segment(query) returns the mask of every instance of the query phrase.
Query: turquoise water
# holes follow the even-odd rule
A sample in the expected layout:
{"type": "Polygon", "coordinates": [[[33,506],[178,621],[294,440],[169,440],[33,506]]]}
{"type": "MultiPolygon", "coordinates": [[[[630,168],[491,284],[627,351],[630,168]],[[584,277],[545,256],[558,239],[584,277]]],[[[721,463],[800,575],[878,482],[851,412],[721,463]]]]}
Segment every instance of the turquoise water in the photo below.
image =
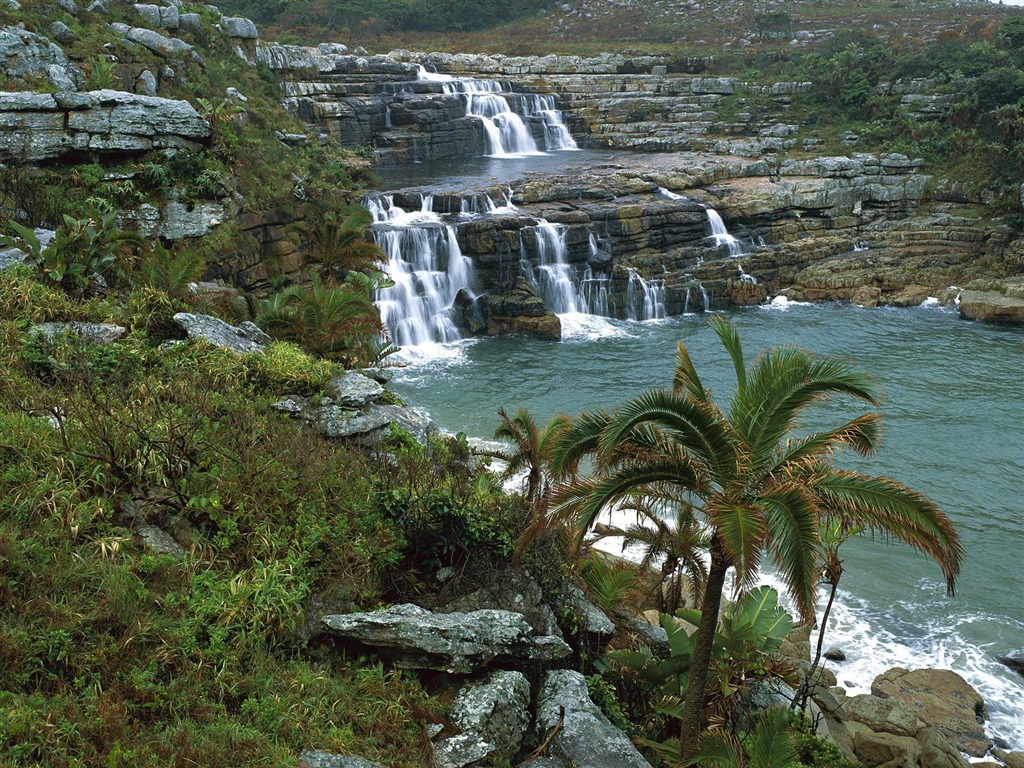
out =
{"type": "MultiPolygon", "coordinates": [[[[955,598],[947,598],[937,566],[907,549],[868,539],[846,544],[842,600],[825,644],[843,646],[850,660],[831,666],[850,692],[866,692],[874,676],[892,666],[954,668],[984,695],[991,715],[990,732],[1013,748],[1024,749],[1024,680],[994,661],[994,656],[1024,650],[1024,571],[1018,565],[1024,537],[1024,399],[1020,373],[1024,358],[1024,330],[963,322],[952,312],[935,307],[865,310],[840,305],[791,305],[740,310],[729,315],[740,330],[749,357],[768,345],[794,343],[818,352],[847,355],[875,374],[885,392],[885,439],[881,452],[869,459],[840,461],[861,471],[894,477],[936,499],[956,523],[968,554],[955,598]]],[[[409,366],[398,371],[392,388],[412,405],[424,407],[441,429],[490,439],[501,408],[527,407],[540,422],[552,415],[615,405],[648,387],[669,386],[676,341],[685,343],[705,381],[723,401],[731,390],[731,370],[723,349],[700,315],[648,323],[617,322],[577,316],[564,318],[563,342],[502,338],[465,342],[453,347],[406,351],[409,366]]]]}

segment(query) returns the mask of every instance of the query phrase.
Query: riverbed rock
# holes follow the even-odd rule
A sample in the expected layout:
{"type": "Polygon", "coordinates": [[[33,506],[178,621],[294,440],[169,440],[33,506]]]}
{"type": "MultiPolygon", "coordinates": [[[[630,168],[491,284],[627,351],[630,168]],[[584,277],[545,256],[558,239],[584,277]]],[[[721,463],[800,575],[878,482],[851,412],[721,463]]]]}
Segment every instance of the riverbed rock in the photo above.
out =
{"type": "Polygon", "coordinates": [[[176,313],[173,317],[174,322],[185,331],[189,338],[200,338],[216,346],[222,347],[241,354],[262,353],[263,349],[271,340],[260,328],[250,321],[245,321],[237,326],[233,326],[220,319],[208,315],[191,313],[176,313]]]}
{"type": "Polygon", "coordinates": [[[573,670],[551,670],[545,675],[542,687],[538,695],[537,714],[537,726],[541,739],[555,728],[560,727],[550,744],[549,751],[551,755],[579,768],[650,768],[650,764],[646,761],[623,732],[611,724],[590,698],[583,675],[573,670]]]}
{"type": "Polygon", "coordinates": [[[433,743],[435,768],[462,768],[488,759],[493,760],[510,759],[518,752],[530,723],[529,707],[531,694],[529,682],[520,671],[495,670],[483,680],[470,682],[459,690],[449,712],[449,718],[462,732],[433,743]]]}
{"type": "Polygon", "coordinates": [[[937,670],[929,669],[909,670],[897,667],[889,670],[875,678],[871,686],[872,694],[881,698],[892,699],[907,705],[923,722],[954,742],[959,749],[972,756],[981,757],[994,745],[985,732],[983,723],[987,716],[982,696],[959,675],[951,670],[937,670]]]}
{"type": "Polygon", "coordinates": [[[497,660],[507,659],[519,662],[549,662],[570,655],[571,649],[561,639],[553,636],[536,636],[522,615],[508,611],[488,609],[464,613],[435,613],[411,604],[403,604],[381,610],[360,614],[324,616],[322,621],[330,633],[338,637],[356,641],[375,650],[395,654],[398,667],[430,669],[459,674],[471,673],[497,660]]]}

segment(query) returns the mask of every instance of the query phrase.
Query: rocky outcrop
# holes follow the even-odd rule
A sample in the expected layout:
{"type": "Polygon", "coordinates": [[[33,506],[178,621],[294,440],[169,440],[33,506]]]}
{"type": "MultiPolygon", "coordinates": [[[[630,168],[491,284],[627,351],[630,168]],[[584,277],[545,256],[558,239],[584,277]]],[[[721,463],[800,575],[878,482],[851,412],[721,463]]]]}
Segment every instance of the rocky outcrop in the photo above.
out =
{"type": "Polygon", "coordinates": [[[379,764],[360,757],[350,756],[318,750],[306,750],[300,754],[298,758],[300,768],[385,768],[379,764]]]}
{"type": "Polygon", "coordinates": [[[584,676],[572,670],[552,670],[546,674],[543,685],[538,696],[537,713],[537,729],[546,734],[557,728],[548,750],[552,756],[565,760],[568,765],[590,768],[649,768],[649,763],[643,758],[623,732],[612,725],[589,697],[584,676]]]}
{"type": "Polygon", "coordinates": [[[1024,325],[1024,278],[1015,277],[1002,280],[980,280],[969,283],[959,295],[959,310],[962,317],[969,320],[1024,325]]]}
{"type": "Polygon", "coordinates": [[[415,605],[405,604],[382,610],[360,614],[324,616],[323,623],[329,633],[336,637],[354,641],[394,655],[398,666],[405,668],[430,669],[465,674],[478,670],[497,660],[507,659],[517,662],[549,662],[567,656],[571,650],[560,638],[553,636],[536,636],[522,615],[507,611],[488,609],[462,613],[433,613],[415,605]]]}
{"type": "Polygon", "coordinates": [[[107,155],[135,155],[156,149],[179,148],[198,150],[210,137],[210,126],[188,102],[107,90],[86,92],[33,93],[29,92],[0,93],[0,159],[33,162],[90,154],[107,155]]]}
{"type": "Polygon", "coordinates": [[[991,739],[986,735],[983,724],[987,716],[983,699],[980,694],[957,674],[949,670],[909,670],[902,668],[893,668],[874,679],[871,689],[874,696],[904,704],[925,724],[952,741],[962,751],[976,757],[984,756],[993,745],[991,739]]]}
{"type": "Polygon", "coordinates": [[[380,397],[384,391],[383,386],[378,382],[357,371],[350,370],[333,380],[331,386],[334,402],[341,406],[359,408],[364,407],[380,397]]]}
{"type": "MultiPolygon", "coordinates": [[[[57,90],[76,90],[84,85],[84,77],[79,69],[70,61],[61,48],[53,43],[47,38],[19,27],[5,27],[0,30],[0,69],[8,80],[19,80],[27,84],[32,84],[39,80],[46,80],[57,90]]],[[[3,94],[5,103],[8,94],[3,94]]]]}
{"type": "Polygon", "coordinates": [[[530,684],[522,673],[515,671],[496,670],[481,681],[473,681],[460,689],[449,711],[449,719],[461,732],[433,743],[435,768],[461,768],[488,760],[510,759],[518,752],[531,721],[528,710],[531,698],[530,684]]]}
{"type": "Polygon", "coordinates": [[[185,331],[189,338],[202,339],[213,345],[225,348],[240,354],[262,353],[263,349],[271,340],[260,328],[250,321],[246,321],[237,326],[233,326],[218,318],[202,314],[186,313],[176,313],[173,317],[174,322],[185,331]]]}

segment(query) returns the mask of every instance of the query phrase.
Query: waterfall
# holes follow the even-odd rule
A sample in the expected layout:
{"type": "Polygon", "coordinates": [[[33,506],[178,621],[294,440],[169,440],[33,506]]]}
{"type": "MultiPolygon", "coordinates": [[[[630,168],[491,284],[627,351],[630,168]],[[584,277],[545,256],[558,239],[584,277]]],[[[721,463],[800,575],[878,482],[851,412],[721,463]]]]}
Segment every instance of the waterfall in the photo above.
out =
{"type": "Polygon", "coordinates": [[[565,228],[540,219],[536,226],[523,230],[534,234],[538,263],[535,270],[527,257],[525,238],[521,244],[521,269],[534,290],[544,301],[546,306],[557,314],[588,312],[584,295],[581,291],[575,268],[566,261],[565,228]]]}
{"type": "Polygon", "coordinates": [[[517,157],[525,155],[542,154],[527,124],[526,120],[537,121],[542,125],[546,151],[574,150],[578,148],[555,105],[555,98],[550,95],[533,95],[513,94],[496,81],[461,78],[428,72],[420,65],[419,80],[441,83],[444,93],[461,95],[466,101],[466,116],[478,119],[483,127],[487,146],[485,155],[495,157],[517,157]]]}
{"type": "Polygon", "coordinates": [[[711,232],[710,236],[714,241],[715,247],[726,246],[730,257],[737,257],[745,254],[744,249],[740,241],[729,233],[721,217],[715,209],[708,207],[706,211],[711,232]]]}
{"type": "Polygon", "coordinates": [[[458,244],[455,227],[444,223],[439,215],[433,211],[433,196],[422,195],[420,210],[408,212],[395,205],[393,195],[384,195],[364,201],[371,214],[375,241],[386,254],[387,262],[386,272],[395,285],[377,291],[376,299],[382,318],[394,343],[401,347],[450,342],[461,338],[453,319],[453,304],[458,293],[463,290],[475,297],[478,291],[474,269],[470,258],[463,255],[458,244]]]}
{"type": "Polygon", "coordinates": [[[691,314],[691,290],[695,288],[699,289],[702,302],[701,311],[708,312],[710,308],[710,304],[709,297],[705,288],[698,280],[692,280],[687,284],[684,305],[684,314],[691,314]]]}
{"type": "Polygon", "coordinates": [[[665,288],[663,280],[646,280],[638,274],[636,270],[629,268],[628,273],[628,279],[626,300],[627,306],[627,320],[647,320],[662,319],[666,317],[665,302],[665,288]]]}

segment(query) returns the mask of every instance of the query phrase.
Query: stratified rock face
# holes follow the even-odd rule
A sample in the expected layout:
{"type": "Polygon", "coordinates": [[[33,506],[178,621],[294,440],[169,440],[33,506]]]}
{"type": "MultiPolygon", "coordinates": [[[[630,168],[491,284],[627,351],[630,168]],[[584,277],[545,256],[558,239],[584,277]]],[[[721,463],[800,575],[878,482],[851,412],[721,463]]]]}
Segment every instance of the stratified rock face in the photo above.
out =
{"type": "Polygon", "coordinates": [[[572,650],[561,639],[553,636],[535,637],[528,623],[520,614],[498,610],[483,610],[466,613],[436,614],[411,604],[403,604],[383,610],[360,614],[324,616],[323,623],[332,634],[380,649],[390,650],[398,656],[397,665],[409,668],[422,668],[465,674],[475,671],[500,658],[524,661],[550,661],[568,656],[572,650]]]}
{"type": "Polygon", "coordinates": [[[55,94],[0,92],[0,158],[21,162],[49,160],[84,151],[118,154],[134,154],[162,148],[197,148],[210,137],[210,125],[188,102],[110,90],[99,90],[79,93],[64,92],[55,94]]]}
{"type": "MultiPolygon", "coordinates": [[[[29,80],[48,79],[56,88],[64,88],[70,83],[74,89],[84,85],[84,78],[80,70],[71,63],[60,47],[44,37],[17,27],[6,27],[0,30],[0,71],[10,79],[25,78],[29,80]]],[[[0,94],[5,104],[8,94],[0,94]]]]}
{"type": "Polygon", "coordinates": [[[993,744],[984,731],[985,706],[982,696],[961,677],[953,671],[924,669],[911,671],[903,668],[893,668],[875,678],[871,687],[874,696],[896,700],[908,706],[923,723],[949,739],[962,751],[976,757],[984,756],[993,744]]]}
{"type": "Polygon", "coordinates": [[[182,328],[190,338],[201,338],[214,345],[226,348],[238,353],[260,353],[271,340],[261,329],[252,322],[246,321],[237,326],[233,326],[219,319],[208,315],[188,313],[178,313],[173,316],[173,321],[182,328]]]}
{"type": "Polygon", "coordinates": [[[959,300],[960,316],[966,319],[1020,325],[1024,325],[1024,280],[1017,278],[994,283],[987,281],[990,285],[970,285],[960,293],[959,300]]]}
{"type": "Polygon", "coordinates": [[[517,753],[530,722],[529,707],[531,694],[529,682],[522,673],[514,671],[495,670],[484,681],[472,682],[460,689],[450,711],[449,718],[462,732],[434,743],[435,768],[461,768],[488,759],[509,759],[517,753]]]}
{"type": "Polygon", "coordinates": [[[566,761],[569,765],[590,768],[650,768],[649,763],[643,758],[623,732],[611,724],[590,698],[583,675],[571,670],[552,670],[547,673],[538,698],[537,715],[537,726],[543,736],[558,725],[562,724],[550,745],[551,754],[566,761]]]}

